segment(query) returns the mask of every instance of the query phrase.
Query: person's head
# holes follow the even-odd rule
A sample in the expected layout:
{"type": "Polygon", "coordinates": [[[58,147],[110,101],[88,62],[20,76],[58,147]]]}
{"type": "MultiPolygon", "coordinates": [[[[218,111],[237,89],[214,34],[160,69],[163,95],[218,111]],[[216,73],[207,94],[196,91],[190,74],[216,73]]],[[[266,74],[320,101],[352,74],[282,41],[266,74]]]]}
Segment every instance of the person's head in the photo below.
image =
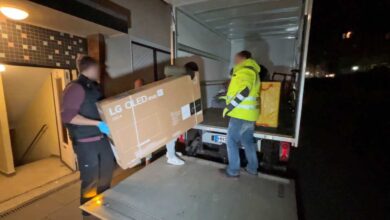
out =
{"type": "Polygon", "coordinates": [[[95,81],[99,81],[100,77],[100,71],[98,62],[93,58],[89,56],[81,56],[83,57],[79,57],[77,61],[77,68],[80,74],[82,74],[88,78],[95,81]]]}
{"type": "Polygon", "coordinates": [[[137,78],[134,82],[134,87],[135,89],[138,88],[142,87],[145,83],[143,79],[141,78],[137,78]]]}
{"type": "Polygon", "coordinates": [[[185,66],[184,66],[187,71],[187,72],[192,71],[194,72],[199,71],[199,67],[198,66],[195,62],[192,61],[187,63],[186,62],[185,66]]]}
{"type": "Polygon", "coordinates": [[[236,54],[234,60],[234,64],[237,65],[248,59],[252,58],[252,54],[248,51],[244,50],[236,54]]]}
{"type": "Polygon", "coordinates": [[[199,69],[198,65],[194,62],[191,61],[191,62],[186,63],[184,67],[185,67],[186,71],[187,74],[191,76],[192,80],[193,79],[195,75],[196,74],[194,73],[199,71],[199,69]]]}

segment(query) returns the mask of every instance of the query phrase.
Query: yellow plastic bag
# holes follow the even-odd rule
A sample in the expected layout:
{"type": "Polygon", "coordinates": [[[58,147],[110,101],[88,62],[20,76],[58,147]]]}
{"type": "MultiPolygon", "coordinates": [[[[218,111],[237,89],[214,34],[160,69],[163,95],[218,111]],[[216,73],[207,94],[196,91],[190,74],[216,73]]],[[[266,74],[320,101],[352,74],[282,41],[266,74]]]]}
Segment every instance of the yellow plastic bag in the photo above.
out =
{"type": "Polygon", "coordinates": [[[280,104],[281,82],[262,82],[261,84],[260,99],[261,97],[260,111],[260,115],[256,123],[257,126],[272,127],[278,127],[279,104],[280,104]]]}

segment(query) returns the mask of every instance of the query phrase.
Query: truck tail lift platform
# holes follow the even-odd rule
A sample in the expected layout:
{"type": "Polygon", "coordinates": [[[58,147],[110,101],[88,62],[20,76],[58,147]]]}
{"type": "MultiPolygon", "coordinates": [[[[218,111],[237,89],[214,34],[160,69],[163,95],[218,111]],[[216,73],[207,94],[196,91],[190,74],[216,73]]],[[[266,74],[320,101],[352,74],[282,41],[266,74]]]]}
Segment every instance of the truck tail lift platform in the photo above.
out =
{"type": "Polygon", "coordinates": [[[253,176],[243,172],[238,180],[230,179],[220,174],[218,169],[223,168],[225,165],[191,157],[185,157],[186,165],[178,167],[166,164],[165,158],[161,158],[123,181],[113,188],[85,204],[80,208],[102,219],[125,220],[129,219],[146,220],[157,220],[161,219],[172,220],[191,220],[200,219],[205,220],[224,219],[228,220],[245,219],[290,220],[298,219],[297,212],[294,181],[266,175],[253,176]]]}

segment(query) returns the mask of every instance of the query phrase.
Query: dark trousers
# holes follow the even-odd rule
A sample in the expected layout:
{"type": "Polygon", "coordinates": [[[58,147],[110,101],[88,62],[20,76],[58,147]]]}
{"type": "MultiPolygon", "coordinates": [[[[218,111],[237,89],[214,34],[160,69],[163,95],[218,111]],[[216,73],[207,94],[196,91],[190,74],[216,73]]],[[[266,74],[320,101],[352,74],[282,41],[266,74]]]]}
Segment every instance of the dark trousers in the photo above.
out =
{"type": "Polygon", "coordinates": [[[77,156],[78,164],[80,172],[81,186],[81,192],[80,203],[83,204],[97,195],[101,193],[110,187],[112,176],[115,166],[115,159],[109,142],[107,138],[104,138],[99,141],[86,143],[76,142],[74,149],[77,156]]]}

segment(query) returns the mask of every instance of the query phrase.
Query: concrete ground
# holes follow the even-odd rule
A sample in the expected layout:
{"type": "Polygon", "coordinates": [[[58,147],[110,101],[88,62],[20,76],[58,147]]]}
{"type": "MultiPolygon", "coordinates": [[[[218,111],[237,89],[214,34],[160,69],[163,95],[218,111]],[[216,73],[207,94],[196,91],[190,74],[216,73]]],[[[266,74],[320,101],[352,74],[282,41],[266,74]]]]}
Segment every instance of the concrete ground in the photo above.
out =
{"type": "Polygon", "coordinates": [[[5,176],[0,174],[0,204],[15,197],[30,191],[36,188],[56,180],[64,176],[71,174],[72,172],[67,166],[62,163],[58,157],[51,157],[23,165],[16,168],[16,173],[11,176],[5,176]]]}
{"type": "Polygon", "coordinates": [[[300,220],[327,220],[332,219],[375,220],[390,219],[390,147],[389,139],[390,129],[389,111],[390,101],[390,71],[353,74],[337,77],[333,79],[316,79],[306,80],[302,127],[299,147],[293,151],[290,163],[297,174],[297,189],[298,203],[300,207],[300,220]]]}
{"type": "MultiPolygon", "coordinates": [[[[19,220],[23,219],[36,220],[48,219],[63,220],[79,220],[83,219],[81,212],[79,208],[80,204],[79,202],[80,194],[80,182],[78,181],[73,183],[42,198],[21,207],[6,215],[0,216],[0,219],[9,220],[19,220]]],[[[115,176],[111,185],[115,185],[122,180],[140,169],[143,166],[139,166],[125,171],[117,169],[113,176],[115,176]]],[[[90,217],[89,219],[95,219],[90,217]]]]}
{"type": "Polygon", "coordinates": [[[34,220],[47,219],[66,220],[70,219],[74,220],[83,219],[81,213],[79,209],[79,200],[80,184],[81,183],[77,182],[45,197],[36,201],[31,204],[21,208],[10,214],[3,217],[2,219],[7,220],[14,220],[29,219],[34,220]]]}

